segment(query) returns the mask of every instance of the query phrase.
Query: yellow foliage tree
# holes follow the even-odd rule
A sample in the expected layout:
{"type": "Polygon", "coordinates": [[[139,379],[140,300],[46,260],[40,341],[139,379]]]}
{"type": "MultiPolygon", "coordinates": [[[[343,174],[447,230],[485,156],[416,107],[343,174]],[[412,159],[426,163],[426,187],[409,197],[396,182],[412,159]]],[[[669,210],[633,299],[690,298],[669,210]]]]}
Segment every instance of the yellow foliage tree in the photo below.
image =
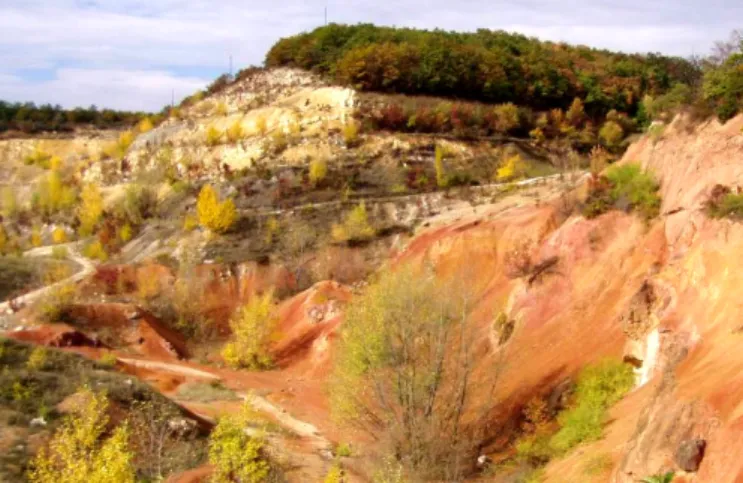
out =
{"type": "Polygon", "coordinates": [[[359,129],[358,124],[354,121],[348,121],[343,127],[343,135],[344,143],[346,147],[352,147],[357,145],[359,141],[359,129]]]}
{"type": "Polygon", "coordinates": [[[496,180],[501,182],[510,181],[521,178],[525,175],[526,166],[519,153],[509,157],[496,172],[496,180]]]}
{"type": "Polygon", "coordinates": [[[228,112],[228,108],[225,102],[220,102],[216,105],[215,112],[216,114],[220,116],[226,116],[228,112]]]}
{"type": "Polygon", "coordinates": [[[518,107],[512,103],[500,104],[494,108],[495,120],[495,126],[498,131],[503,133],[507,133],[511,130],[519,126],[520,123],[518,107]]]}
{"type": "Polygon", "coordinates": [[[617,146],[621,141],[624,137],[624,132],[622,127],[617,122],[611,121],[607,121],[602,127],[599,132],[599,136],[606,146],[610,148],[617,146]]]}
{"type": "Polygon", "coordinates": [[[218,145],[222,137],[222,133],[214,126],[209,126],[206,133],[206,144],[211,147],[218,145]]]}
{"type": "Polygon", "coordinates": [[[41,229],[38,225],[34,225],[32,228],[31,237],[31,245],[34,247],[39,247],[43,244],[41,233],[41,229]]]}
{"type": "Polygon", "coordinates": [[[237,120],[229,127],[226,133],[227,139],[231,142],[235,143],[243,139],[245,135],[245,133],[240,120],[237,120]]]}
{"type": "Polygon", "coordinates": [[[317,158],[310,161],[309,172],[309,179],[313,186],[315,186],[318,184],[326,177],[328,169],[327,168],[327,161],[323,158],[317,158]]]}
{"type": "Polygon", "coordinates": [[[3,226],[0,223],[0,254],[5,254],[8,249],[9,241],[8,236],[3,226]]]}
{"type": "Polygon", "coordinates": [[[270,471],[270,466],[264,455],[265,442],[261,435],[251,436],[247,434],[246,429],[251,422],[255,419],[250,405],[246,402],[239,414],[225,416],[220,418],[217,425],[210,435],[209,444],[209,462],[215,467],[211,479],[211,483],[232,483],[236,481],[243,483],[258,483],[266,481],[270,471]]]}
{"type": "Polygon", "coordinates": [[[268,350],[275,327],[276,320],[273,315],[274,298],[272,291],[265,294],[252,296],[248,303],[240,308],[231,319],[229,324],[233,334],[231,341],[226,344],[222,351],[222,357],[229,366],[237,368],[264,369],[272,366],[272,361],[268,350]]]}
{"type": "Polygon", "coordinates": [[[18,203],[16,195],[16,191],[10,187],[4,187],[2,190],[2,209],[0,213],[3,217],[7,217],[9,218],[15,216],[19,211],[18,207],[18,203]]]}
{"type": "Polygon", "coordinates": [[[444,188],[448,186],[449,182],[449,177],[447,176],[443,162],[444,154],[444,149],[440,146],[436,144],[435,151],[435,167],[437,184],[439,188],[444,188]]]}
{"type": "Polygon", "coordinates": [[[153,129],[154,127],[152,120],[148,117],[146,117],[140,121],[138,125],[138,129],[140,133],[145,133],[153,129]]]}
{"type": "Polygon", "coordinates": [[[97,185],[90,183],[84,186],[81,195],[81,203],[79,208],[78,217],[80,224],[80,235],[87,236],[93,233],[103,214],[103,197],[97,185]]]}
{"type": "Polygon", "coordinates": [[[38,188],[35,194],[34,204],[44,214],[49,215],[72,208],[74,206],[76,199],[75,191],[69,186],[65,184],[59,172],[53,169],[39,181],[38,188]]]}
{"type": "Polygon", "coordinates": [[[342,223],[333,225],[331,234],[334,240],[338,242],[343,242],[351,240],[367,240],[373,238],[377,231],[372,227],[368,220],[368,215],[364,201],[363,202],[347,213],[342,223]]]}
{"type": "Polygon", "coordinates": [[[109,419],[107,415],[108,401],[104,393],[95,393],[87,387],[79,392],[82,402],[79,411],[65,419],[60,427],[55,433],[47,448],[43,448],[34,459],[27,477],[31,483],[105,483],[109,482],[126,483],[135,482],[135,473],[133,465],[133,454],[128,447],[129,431],[126,425],[118,426],[109,438],[102,440],[109,419]]]}
{"type": "Polygon", "coordinates": [[[207,184],[203,186],[199,194],[197,202],[197,212],[199,223],[204,227],[215,233],[223,233],[230,229],[235,222],[237,217],[236,209],[234,203],[230,198],[220,203],[216,192],[212,186],[207,184]]]}
{"type": "Polygon", "coordinates": [[[256,119],[255,123],[256,129],[260,135],[265,135],[267,131],[267,120],[265,116],[261,115],[256,119]]]}

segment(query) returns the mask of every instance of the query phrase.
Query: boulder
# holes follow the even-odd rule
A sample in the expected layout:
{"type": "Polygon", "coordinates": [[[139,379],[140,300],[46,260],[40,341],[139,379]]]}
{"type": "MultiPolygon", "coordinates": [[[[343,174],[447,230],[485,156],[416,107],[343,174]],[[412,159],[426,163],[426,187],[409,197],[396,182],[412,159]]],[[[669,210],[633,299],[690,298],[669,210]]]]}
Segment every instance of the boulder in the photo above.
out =
{"type": "Polygon", "coordinates": [[[706,441],[702,439],[689,439],[681,442],[676,450],[675,461],[679,468],[687,472],[695,472],[698,470],[702,460],[703,460],[706,447],[706,441]]]}

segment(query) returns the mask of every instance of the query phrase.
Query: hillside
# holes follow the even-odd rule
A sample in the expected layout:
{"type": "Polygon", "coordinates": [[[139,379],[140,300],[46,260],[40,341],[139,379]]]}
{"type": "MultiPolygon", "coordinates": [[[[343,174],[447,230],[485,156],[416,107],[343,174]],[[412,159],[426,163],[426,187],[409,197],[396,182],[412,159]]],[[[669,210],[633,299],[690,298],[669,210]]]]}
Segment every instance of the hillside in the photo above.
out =
{"type": "MultiPolygon", "coordinates": [[[[500,133],[446,120],[447,129],[397,128],[383,123],[400,117],[388,107],[408,103],[433,111],[448,98],[396,97],[335,85],[324,76],[291,67],[255,69],[207,93],[194,96],[160,122],[127,131],[81,132],[73,137],[0,140],[3,268],[3,294],[0,359],[13,367],[3,380],[4,431],[32,444],[0,462],[4,474],[20,475],[63,420],[85,382],[111,377],[114,412],[105,440],[130,418],[130,402],[160,392],[170,421],[173,410],[204,432],[166,430],[169,447],[186,447],[190,456],[154,473],[142,448],[132,445],[131,472],[181,482],[207,481],[228,464],[204,448],[233,441],[244,470],[264,475],[256,481],[556,481],[631,482],[672,471],[677,482],[739,481],[743,468],[736,460],[741,398],[735,382],[742,361],[735,350],[740,330],[738,261],[743,118],[700,121],[683,114],[615,147],[571,149],[527,135],[518,126],[500,133]],[[48,390],[52,412],[22,402],[48,390]],[[26,343],[48,348],[48,366],[26,343]],[[49,422],[47,430],[37,432],[33,417],[49,422]],[[125,380],[146,382],[147,391],[125,380]]],[[[564,47],[568,53],[636,67],[639,86],[649,81],[643,70],[656,61],[669,69],[673,61],[564,47]]],[[[323,33],[411,37],[412,32],[332,26],[278,45],[308,42],[323,33]]],[[[497,48],[547,49],[525,38],[486,32],[478,34],[497,48]]],[[[567,104],[547,96],[535,102],[543,107],[569,107],[580,94],[570,91],[567,104]]],[[[587,97],[580,130],[611,105],[592,111],[587,97]]],[[[636,103],[624,112],[636,116],[636,103]]]]}

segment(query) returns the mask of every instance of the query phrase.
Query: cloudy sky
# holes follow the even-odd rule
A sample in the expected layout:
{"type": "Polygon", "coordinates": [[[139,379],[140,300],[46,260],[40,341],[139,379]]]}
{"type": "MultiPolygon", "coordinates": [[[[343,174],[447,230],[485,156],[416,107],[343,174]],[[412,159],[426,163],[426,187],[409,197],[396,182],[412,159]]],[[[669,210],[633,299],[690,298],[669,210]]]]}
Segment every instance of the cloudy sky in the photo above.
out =
{"type": "Polygon", "coordinates": [[[0,99],[59,104],[68,107],[92,105],[132,110],[158,110],[170,101],[173,90],[177,100],[208,84],[214,77],[228,70],[230,54],[236,67],[261,63],[268,48],[277,38],[321,26],[326,4],[330,21],[341,23],[369,22],[378,24],[455,30],[502,29],[550,39],[627,51],[656,52],[687,56],[693,52],[707,53],[714,40],[726,38],[731,29],[743,27],[743,2],[727,0],[332,0],[0,0],[0,99]]]}

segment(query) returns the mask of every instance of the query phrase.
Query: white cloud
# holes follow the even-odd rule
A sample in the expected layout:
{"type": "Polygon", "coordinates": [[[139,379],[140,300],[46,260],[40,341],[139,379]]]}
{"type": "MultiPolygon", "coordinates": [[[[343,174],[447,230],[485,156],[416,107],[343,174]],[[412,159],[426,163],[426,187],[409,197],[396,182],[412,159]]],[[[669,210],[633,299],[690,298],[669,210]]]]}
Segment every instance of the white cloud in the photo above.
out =
{"type": "Polygon", "coordinates": [[[184,89],[203,84],[204,79],[227,69],[230,54],[236,67],[261,63],[268,47],[279,38],[316,27],[323,23],[323,9],[328,6],[330,20],[345,23],[369,22],[379,24],[460,30],[503,29],[547,39],[629,51],[658,51],[678,55],[706,52],[715,39],[726,38],[730,29],[743,27],[743,3],[726,0],[573,0],[458,0],[399,0],[393,3],[376,0],[219,0],[0,0],[0,75],[28,78],[27,69],[44,69],[55,74],[52,81],[22,83],[0,78],[0,98],[58,102],[65,105],[94,103],[107,106],[158,109],[170,98],[171,87],[184,89]],[[95,86],[96,81],[109,83],[95,86]]]}
{"type": "Polygon", "coordinates": [[[27,82],[17,76],[0,75],[0,89],[3,98],[20,101],[32,100],[38,104],[44,103],[59,104],[68,107],[96,105],[100,107],[143,111],[154,110],[169,103],[174,91],[176,101],[204,87],[210,80],[188,77],[178,77],[164,71],[75,69],[58,69],[56,78],[48,81],[34,82],[27,82]]]}

